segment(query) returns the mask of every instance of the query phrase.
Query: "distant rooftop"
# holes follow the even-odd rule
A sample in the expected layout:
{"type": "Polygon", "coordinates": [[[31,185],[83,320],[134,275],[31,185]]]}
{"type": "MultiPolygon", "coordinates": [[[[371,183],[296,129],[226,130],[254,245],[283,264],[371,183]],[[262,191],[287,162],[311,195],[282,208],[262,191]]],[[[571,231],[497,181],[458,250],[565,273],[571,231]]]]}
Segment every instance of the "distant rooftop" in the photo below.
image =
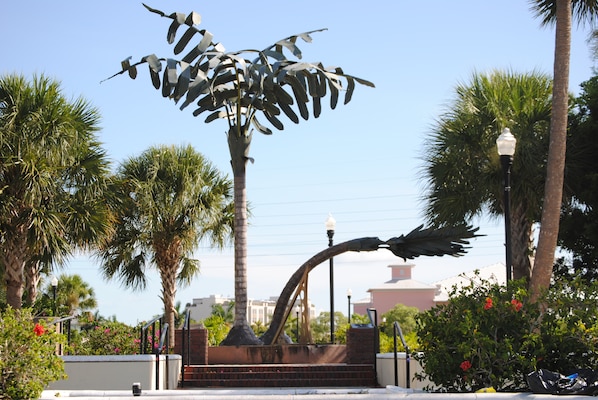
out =
{"type": "Polygon", "coordinates": [[[448,294],[454,286],[459,287],[463,287],[468,285],[477,277],[484,280],[497,283],[502,285],[506,284],[506,270],[505,265],[501,263],[491,265],[463,273],[456,276],[434,282],[432,285],[436,286],[438,290],[434,300],[436,302],[442,302],[447,301],[449,297],[448,294]],[[476,275],[476,270],[479,273],[476,275]]]}

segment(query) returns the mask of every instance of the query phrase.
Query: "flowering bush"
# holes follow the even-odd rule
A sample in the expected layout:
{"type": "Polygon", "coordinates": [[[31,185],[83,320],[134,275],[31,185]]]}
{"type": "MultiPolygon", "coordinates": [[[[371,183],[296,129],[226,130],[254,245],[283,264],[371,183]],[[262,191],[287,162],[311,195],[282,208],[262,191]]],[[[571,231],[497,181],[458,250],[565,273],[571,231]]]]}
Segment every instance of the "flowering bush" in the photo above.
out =
{"type": "Polygon", "coordinates": [[[39,398],[43,390],[50,382],[65,378],[62,358],[56,354],[57,345],[65,343],[63,335],[57,334],[52,326],[47,326],[43,321],[35,322],[29,309],[16,310],[8,308],[0,314],[0,399],[30,399],[39,398]]]}
{"type": "Polygon", "coordinates": [[[568,375],[580,368],[594,368],[598,363],[598,283],[589,283],[579,280],[555,282],[545,296],[536,303],[530,304],[524,282],[512,281],[507,288],[479,279],[461,289],[454,289],[448,304],[439,306],[420,314],[417,318],[417,330],[420,341],[420,353],[414,356],[423,364],[424,371],[420,378],[426,377],[435,384],[435,389],[452,392],[466,392],[488,387],[503,391],[527,391],[526,375],[537,369],[544,368],[568,375]]]}
{"type": "Polygon", "coordinates": [[[527,390],[526,375],[536,368],[536,360],[533,356],[541,338],[537,332],[539,317],[538,308],[529,304],[527,292],[521,282],[511,282],[508,288],[486,282],[473,282],[459,291],[454,289],[448,304],[436,307],[419,315],[417,331],[420,342],[420,354],[415,356],[423,363],[425,375],[444,391],[457,392],[465,392],[491,386],[498,390],[527,390]]]}
{"type": "Polygon", "coordinates": [[[120,322],[112,321],[104,321],[102,322],[95,322],[86,326],[79,332],[74,332],[69,349],[70,354],[79,355],[123,355],[138,354],[140,351],[140,336],[139,329],[120,322]]]}

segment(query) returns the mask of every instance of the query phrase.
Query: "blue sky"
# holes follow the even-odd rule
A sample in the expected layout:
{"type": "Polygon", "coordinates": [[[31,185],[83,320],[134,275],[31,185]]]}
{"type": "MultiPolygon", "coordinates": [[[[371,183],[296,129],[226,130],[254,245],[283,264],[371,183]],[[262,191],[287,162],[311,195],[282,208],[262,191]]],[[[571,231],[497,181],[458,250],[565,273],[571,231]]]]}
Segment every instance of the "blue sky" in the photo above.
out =
{"type": "MultiPolygon", "coordinates": [[[[265,47],[288,35],[326,27],[327,31],[313,34],[313,43],[299,43],[306,61],[320,61],[327,66],[341,66],[346,72],[374,82],[377,88],[357,87],[351,103],[333,110],[324,107],[321,117],[296,124],[285,122],[285,130],[268,137],[256,132],[250,152],[256,163],[248,167],[248,196],[253,212],[249,232],[249,297],[259,299],[278,295],[293,272],[308,258],[328,246],[324,223],[330,212],[337,221],[335,242],[366,236],[391,237],[404,234],[423,223],[421,202],[422,184],[418,177],[424,140],[432,124],[450,101],[456,83],[467,81],[472,73],[501,69],[552,73],[554,38],[553,28],[542,28],[525,1],[505,0],[415,1],[320,1],[317,5],[264,0],[259,2],[233,1],[227,3],[173,0],[149,0],[147,4],[168,13],[197,11],[202,17],[201,27],[210,31],[229,51],[265,47]]],[[[165,41],[169,21],[145,10],[140,2],[108,0],[102,2],[22,0],[6,2],[0,15],[0,35],[3,39],[0,73],[45,74],[60,80],[65,94],[70,97],[83,96],[101,111],[102,119],[100,137],[114,165],[157,144],[191,144],[222,170],[231,175],[223,120],[206,124],[162,97],[151,85],[146,69],[134,81],[125,76],[99,83],[120,69],[120,61],[131,55],[134,61],[150,53],[171,57],[172,51],[165,41]]],[[[135,293],[121,287],[117,281],[104,282],[96,261],[83,254],[70,261],[63,272],[80,275],[95,289],[100,313],[132,324],[161,312],[159,278],[153,273],[147,290],[135,293]]],[[[417,258],[413,278],[427,283],[504,260],[502,222],[482,218],[474,222],[485,236],[472,241],[470,253],[460,258],[417,258]]],[[[376,253],[342,255],[335,259],[335,310],[346,313],[346,290],[351,287],[354,299],[367,297],[367,289],[391,278],[387,265],[403,261],[382,250],[376,253]]],[[[190,287],[178,291],[177,299],[183,303],[212,294],[234,295],[232,248],[218,253],[202,247],[196,252],[203,268],[190,287]]],[[[573,31],[570,90],[577,94],[580,83],[592,77],[593,62],[586,41],[588,27],[573,31]]],[[[319,310],[329,310],[328,267],[324,264],[310,275],[309,296],[319,310]]]]}

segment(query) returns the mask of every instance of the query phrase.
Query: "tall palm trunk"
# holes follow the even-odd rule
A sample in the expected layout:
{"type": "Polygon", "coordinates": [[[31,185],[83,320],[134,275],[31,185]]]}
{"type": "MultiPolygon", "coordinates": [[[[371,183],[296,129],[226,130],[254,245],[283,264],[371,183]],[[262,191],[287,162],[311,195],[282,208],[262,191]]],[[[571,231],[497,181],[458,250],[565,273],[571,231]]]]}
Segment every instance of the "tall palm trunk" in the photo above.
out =
{"type": "Polygon", "coordinates": [[[246,132],[243,127],[232,126],[228,134],[228,141],[234,180],[234,205],[235,209],[234,218],[234,270],[235,280],[234,284],[235,296],[235,310],[234,325],[221,345],[242,345],[261,344],[261,341],[257,338],[247,322],[247,210],[246,183],[246,166],[249,159],[248,153],[252,135],[246,132]]]}
{"type": "Polygon", "coordinates": [[[556,0],[556,23],[554,63],[554,75],[550,138],[547,163],[546,180],[538,244],[530,285],[532,299],[537,299],[543,290],[549,287],[551,279],[558,234],[563,190],[568,109],[568,90],[572,15],[571,0],[556,0]]]}
{"type": "Polygon", "coordinates": [[[28,261],[24,269],[24,279],[25,289],[27,296],[26,301],[28,305],[33,305],[37,299],[38,293],[38,289],[39,283],[41,279],[40,270],[40,261],[28,261]]]}
{"type": "Polygon", "coordinates": [[[13,232],[8,234],[3,247],[0,252],[0,258],[5,268],[5,277],[7,304],[16,309],[20,309],[22,306],[24,268],[26,263],[24,257],[27,253],[27,245],[26,230],[24,226],[19,226],[13,232]]]}
{"type": "Polygon", "coordinates": [[[532,225],[530,221],[526,216],[526,211],[524,206],[518,205],[513,208],[511,215],[511,226],[513,265],[513,279],[519,279],[524,278],[529,282],[531,275],[531,264],[530,255],[532,248],[531,234],[532,232],[532,225]]]}
{"type": "Polygon", "coordinates": [[[165,319],[168,324],[169,338],[168,346],[172,349],[175,344],[175,310],[176,280],[178,267],[180,263],[180,246],[178,242],[166,242],[155,244],[155,253],[156,263],[160,273],[162,288],[162,298],[164,306],[164,311],[165,319]]]}

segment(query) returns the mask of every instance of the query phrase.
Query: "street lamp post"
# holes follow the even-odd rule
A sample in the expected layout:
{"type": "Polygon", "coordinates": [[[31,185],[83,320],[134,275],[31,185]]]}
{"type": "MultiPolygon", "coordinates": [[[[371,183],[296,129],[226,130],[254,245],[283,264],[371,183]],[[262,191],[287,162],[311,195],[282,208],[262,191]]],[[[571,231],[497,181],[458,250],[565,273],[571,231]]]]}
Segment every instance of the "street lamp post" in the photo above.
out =
{"type": "Polygon", "coordinates": [[[506,272],[506,278],[507,284],[512,278],[512,256],[511,233],[510,202],[510,190],[511,192],[510,181],[511,169],[513,161],[513,156],[515,152],[516,140],[508,128],[504,128],[501,134],[496,140],[498,153],[500,157],[503,175],[504,199],[505,240],[506,272]]]}
{"type": "Polygon", "coordinates": [[[54,277],[53,275],[51,282],[52,289],[53,295],[53,306],[52,304],[53,312],[53,316],[56,316],[56,296],[57,292],[58,280],[55,275],[54,277]]]}
{"type": "Polygon", "coordinates": [[[352,290],[350,289],[347,290],[348,308],[348,323],[351,324],[351,302],[352,290]]]}
{"type": "MultiPolygon", "coordinates": [[[[333,260],[332,256],[329,260],[329,274],[330,296],[330,337],[331,343],[335,343],[335,338],[334,331],[335,333],[334,322],[334,281],[333,260]]],[[[325,223],[328,239],[329,239],[328,246],[332,248],[333,242],[333,238],[335,231],[336,220],[335,220],[330,213],[325,223]]]]}

